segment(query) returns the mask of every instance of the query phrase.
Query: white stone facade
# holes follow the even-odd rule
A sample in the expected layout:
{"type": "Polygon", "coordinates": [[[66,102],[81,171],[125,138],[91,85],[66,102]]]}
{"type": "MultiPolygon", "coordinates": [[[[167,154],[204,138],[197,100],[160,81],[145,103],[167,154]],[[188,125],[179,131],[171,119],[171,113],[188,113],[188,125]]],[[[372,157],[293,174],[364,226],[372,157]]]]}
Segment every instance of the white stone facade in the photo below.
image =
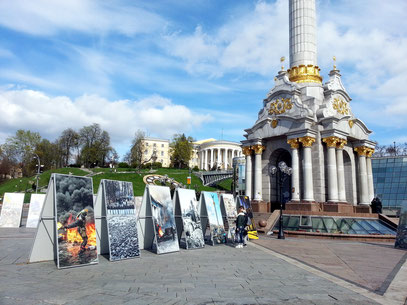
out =
{"type": "Polygon", "coordinates": [[[152,162],[152,156],[155,151],[156,161],[154,162],[161,162],[163,167],[170,167],[170,141],[168,140],[156,138],[146,137],[143,141],[144,150],[143,155],[143,162],[152,162]]]}
{"type": "Polygon", "coordinates": [[[198,166],[198,168],[202,170],[221,169],[232,169],[232,161],[234,157],[242,156],[241,144],[235,142],[219,140],[212,140],[210,141],[203,141],[199,144],[195,144],[194,150],[193,157],[191,161],[196,160],[192,163],[190,163],[190,167],[198,166]]]}
{"type": "MultiPolygon", "coordinates": [[[[373,185],[371,159],[375,145],[369,138],[370,130],[353,114],[350,104],[351,100],[342,83],[339,71],[335,68],[330,72],[328,81],[323,85],[319,78],[319,72],[315,69],[310,73],[305,69],[297,69],[293,78],[292,72],[280,71],[276,77],[274,87],[267,95],[259,112],[257,120],[253,126],[246,130],[243,151],[246,157],[246,195],[253,199],[278,202],[281,194],[289,193],[289,200],[301,202],[340,202],[354,204],[369,204],[373,197],[373,185]],[[270,165],[277,166],[279,161],[284,161],[293,168],[293,173],[280,190],[277,186],[277,178],[269,176],[268,169],[270,165]]],[[[312,65],[317,67],[316,55],[315,0],[290,0],[290,67],[312,65]]]]}

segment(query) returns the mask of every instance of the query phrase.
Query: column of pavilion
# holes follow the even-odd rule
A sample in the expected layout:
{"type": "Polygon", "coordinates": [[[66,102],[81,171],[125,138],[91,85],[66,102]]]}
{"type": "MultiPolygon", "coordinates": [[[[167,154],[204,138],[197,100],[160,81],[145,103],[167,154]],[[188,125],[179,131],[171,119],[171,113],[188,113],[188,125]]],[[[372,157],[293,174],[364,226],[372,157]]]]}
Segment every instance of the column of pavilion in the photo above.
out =
{"type": "Polygon", "coordinates": [[[239,156],[239,150],[235,149],[227,148],[206,148],[201,151],[201,160],[200,165],[201,169],[208,170],[210,170],[215,164],[215,152],[216,150],[217,161],[221,160],[221,152],[223,149],[223,168],[226,169],[228,165],[232,163],[231,161],[235,156],[239,156]],[[228,155],[229,150],[231,152],[231,156],[229,159],[229,153],[228,155]]]}

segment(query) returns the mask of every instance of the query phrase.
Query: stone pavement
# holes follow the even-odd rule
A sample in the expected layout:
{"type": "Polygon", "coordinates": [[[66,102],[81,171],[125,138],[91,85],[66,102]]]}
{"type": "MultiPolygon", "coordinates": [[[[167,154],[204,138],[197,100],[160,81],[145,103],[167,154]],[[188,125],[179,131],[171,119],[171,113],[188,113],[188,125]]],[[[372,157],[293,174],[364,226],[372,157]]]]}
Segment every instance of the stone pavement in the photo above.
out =
{"type": "MultiPolygon", "coordinates": [[[[18,229],[0,229],[0,305],[18,304],[244,304],[403,304],[400,299],[383,296],[311,267],[293,259],[252,243],[247,248],[235,249],[227,245],[213,247],[209,246],[199,250],[182,250],[177,253],[159,255],[143,250],[140,258],[116,262],[110,262],[102,256],[98,265],[58,270],[54,262],[26,264],[35,230],[22,228],[18,229]]],[[[400,280],[397,274],[393,281],[400,280]]],[[[399,290],[405,287],[395,285],[399,290]]],[[[407,294],[405,290],[401,292],[407,294]]]]}

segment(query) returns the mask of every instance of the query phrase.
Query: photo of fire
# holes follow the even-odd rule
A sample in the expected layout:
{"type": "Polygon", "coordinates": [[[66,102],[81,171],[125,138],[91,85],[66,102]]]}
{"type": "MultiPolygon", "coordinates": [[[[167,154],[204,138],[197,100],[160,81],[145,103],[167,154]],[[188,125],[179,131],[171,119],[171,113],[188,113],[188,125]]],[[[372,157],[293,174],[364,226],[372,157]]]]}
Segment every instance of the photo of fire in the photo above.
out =
{"type": "Polygon", "coordinates": [[[211,238],[208,242],[213,245],[217,244],[226,243],[226,235],[223,222],[222,214],[220,208],[219,200],[217,194],[213,192],[203,192],[207,211],[210,228],[211,238]]]}
{"type": "Polygon", "coordinates": [[[179,251],[179,247],[174,215],[174,208],[169,189],[168,187],[149,185],[149,191],[153,221],[155,232],[155,238],[157,254],[160,254],[179,251]]]}
{"type": "Polygon", "coordinates": [[[61,268],[98,263],[94,214],[93,205],[93,187],[91,178],[66,175],[55,174],[55,191],[57,219],[58,243],[57,242],[58,251],[57,258],[58,268],[61,268]]]}

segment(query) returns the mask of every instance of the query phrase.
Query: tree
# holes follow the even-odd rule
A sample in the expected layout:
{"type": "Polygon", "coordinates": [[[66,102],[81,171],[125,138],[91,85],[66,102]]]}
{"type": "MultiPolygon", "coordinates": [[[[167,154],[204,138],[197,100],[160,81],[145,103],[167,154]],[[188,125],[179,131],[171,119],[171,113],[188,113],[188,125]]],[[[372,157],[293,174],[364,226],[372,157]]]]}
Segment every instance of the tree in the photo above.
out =
{"type": "MultiPolygon", "coordinates": [[[[43,139],[37,146],[34,152],[38,155],[40,159],[41,165],[44,165],[43,170],[48,170],[54,168],[61,167],[61,157],[62,153],[59,146],[58,142],[53,143],[46,139],[43,139]]],[[[38,162],[34,159],[31,163],[31,167],[37,171],[38,162]]]]}
{"type": "Polygon", "coordinates": [[[112,149],[110,145],[110,137],[108,132],[102,130],[99,124],[95,123],[89,126],[84,126],[79,132],[79,143],[81,148],[80,155],[80,159],[83,164],[88,167],[91,165],[98,165],[105,166],[107,157],[112,149]]]}
{"type": "Polygon", "coordinates": [[[70,128],[64,130],[58,140],[58,143],[61,151],[62,165],[63,166],[68,166],[71,158],[73,149],[77,148],[79,144],[79,135],[77,132],[70,128]]]}
{"type": "Polygon", "coordinates": [[[20,163],[22,168],[23,175],[26,176],[32,174],[30,167],[31,162],[33,157],[33,153],[35,149],[41,140],[41,135],[37,132],[32,132],[28,130],[17,130],[15,136],[9,137],[7,138],[3,148],[9,158],[15,163],[20,163]]]}
{"type": "Polygon", "coordinates": [[[145,135],[144,131],[140,130],[137,130],[134,137],[132,141],[132,145],[130,150],[126,155],[126,160],[131,166],[135,167],[140,168],[140,167],[142,163],[144,150],[145,148],[144,143],[145,135]]]}
{"type": "Polygon", "coordinates": [[[185,134],[175,134],[170,145],[171,151],[171,163],[173,167],[183,168],[187,168],[192,155],[193,147],[192,141],[194,141],[192,137],[186,137],[185,134]]]}

